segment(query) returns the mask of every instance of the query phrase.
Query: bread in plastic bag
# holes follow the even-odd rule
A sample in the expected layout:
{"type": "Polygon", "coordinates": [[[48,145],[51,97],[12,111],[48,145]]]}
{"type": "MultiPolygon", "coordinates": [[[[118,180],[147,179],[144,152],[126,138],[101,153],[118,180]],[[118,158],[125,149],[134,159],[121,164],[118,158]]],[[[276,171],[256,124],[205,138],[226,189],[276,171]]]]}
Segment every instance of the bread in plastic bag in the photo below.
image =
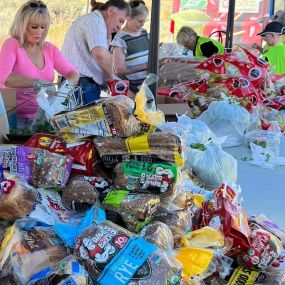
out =
{"type": "Polygon", "coordinates": [[[122,190],[113,190],[109,192],[103,201],[102,204],[105,209],[113,211],[119,214],[122,218],[125,224],[127,229],[133,232],[138,232],[154,215],[157,211],[159,207],[160,200],[159,196],[151,194],[128,193],[130,191],[122,190]]]}
{"type": "Polygon", "coordinates": [[[173,235],[169,227],[164,223],[158,221],[154,221],[144,226],[138,234],[139,236],[144,238],[145,239],[149,242],[156,245],[157,246],[162,249],[165,250],[173,249],[174,244],[173,235]]]}
{"type": "Polygon", "coordinates": [[[184,155],[180,137],[172,132],[156,132],[148,134],[126,138],[113,137],[111,138],[98,137],[94,138],[95,145],[106,167],[114,167],[118,163],[124,161],[130,161],[131,159],[140,161],[153,162],[164,162],[174,164],[180,166],[184,166],[184,155]]]}
{"type": "Polygon", "coordinates": [[[244,140],[245,136],[244,134],[250,123],[250,119],[248,111],[242,107],[236,104],[232,104],[224,101],[218,102],[212,102],[209,106],[207,110],[200,115],[198,119],[206,123],[213,132],[217,137],[221,137],[226,136],[226,140],[222,144],[223,147],[231,147],[240,145],[244,140]]]}
{"type": "Polygon", "coordinates": [[[88,105],[78,109],[68,112],[63,112],[52,117],[51,122],[54,128],[68,141],[75,141],[75,140],[93,135],[102,136],[106,137],[111,136],[128,137],[137,133],[140,131],[141,122],[133,115],[134,103],[131,99],[123,95],[105,98],[96,103],[88,105]]]}
{"type": "Polygon", "coordinates": [[[10,175],[6,174],[6,178],[1,182],[0,205],[0,218],[6,220],[12,221],[18,218],[22,218],[32,211],[34,206],[38,201],[36,193],[24,180],[20,178],[16,175],[10,175]]]}
{"type": "Polygon", "coordinates": [[[163,163],[150,163],[132,160],[129,162],[124,162],[117,164],[114,170],[115,174],[115,185],[120,188],[126,188],[126,189],[141,193],[148,193],[165,196],[170,195],[175,192],[177,183],[179,176],[179,170],[177,166],[163,163]]]}

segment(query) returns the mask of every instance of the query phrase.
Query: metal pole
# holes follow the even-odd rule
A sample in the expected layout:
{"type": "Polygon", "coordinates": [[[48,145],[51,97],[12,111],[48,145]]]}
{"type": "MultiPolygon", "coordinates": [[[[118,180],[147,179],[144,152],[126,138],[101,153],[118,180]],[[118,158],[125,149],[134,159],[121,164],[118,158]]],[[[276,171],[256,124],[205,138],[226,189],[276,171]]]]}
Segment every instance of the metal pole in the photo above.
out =
{"type": "MultiPolygon", "coordinates": [[[[160,17],[160,0],[152,0],[151,16],[150,35],[149,59],[148,62],[148,73],[153,73],[157,75],[158,73],[158,64],[159,58],[158,60],[159,52],[159,39],[160,17]]],[[[149,86],[156,100],[157,86],[157,82],[149,86]]]]}
{"type": "Polygon", "coordinates": [[[226,51],[230,52],[232,48],[233,40],[234,19],[235,11],[235,0],[229,0],[228,14],[227,23],[226,39],[225,44],[226,51]]]}

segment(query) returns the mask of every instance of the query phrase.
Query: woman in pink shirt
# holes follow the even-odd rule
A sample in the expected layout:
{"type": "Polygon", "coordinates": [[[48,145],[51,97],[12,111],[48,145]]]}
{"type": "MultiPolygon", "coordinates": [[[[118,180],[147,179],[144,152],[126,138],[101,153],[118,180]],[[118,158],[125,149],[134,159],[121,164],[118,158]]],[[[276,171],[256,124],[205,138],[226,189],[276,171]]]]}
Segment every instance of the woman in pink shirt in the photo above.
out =
{"type": "Polygon", "coordinates": [[[68,63],[57,47],[50,43],[45,41],[50,25],[50,16],[47,7],[42,1],[30,0],[21,6],[16,15],[10,30],[11,37],[7,39],[3,44],[0,53],[0,85],[10,88],[17,88],[16,97],[16,105],[17,129],[27,129],[30,127],[38,109],[38,105],[36,99],[37,94],[34,87],[38,86],[40,82],[51,83],[54,79],[54,70],[61,74],[74,86],[78,83],[79,75],[74,67],[68,63]]]}

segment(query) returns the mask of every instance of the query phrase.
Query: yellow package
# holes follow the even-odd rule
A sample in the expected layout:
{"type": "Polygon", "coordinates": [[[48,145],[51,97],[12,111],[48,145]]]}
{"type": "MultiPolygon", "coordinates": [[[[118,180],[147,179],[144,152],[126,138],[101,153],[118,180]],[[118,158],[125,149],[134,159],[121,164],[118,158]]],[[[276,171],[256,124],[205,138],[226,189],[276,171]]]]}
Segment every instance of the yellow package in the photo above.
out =
{"type": "Polygon", "coordinates": [[[160,123],[161,123],[165,122],[165,118],[164,113],[156,108],[154,97],[148,86],[149,85],[150,85],[156,81],[156,77],[153,73],[146,78],[146,79],[142,85],[138,93],[135,98],[136,107],[135,110],[134,114],[138,120],[139,120],[144,123],[154,126],[156,126],[160,123]]]}
{"type": "Polygon", "coordinates": [[[221,232],[209,227],[204,227],[200,229],[190,232],[184,236],[183,235],[182,241],[183,245],[187,247],[196,247],[201,248],[216,247],[220,247],[224,246],[224,238],[221,232]]]}
{"type": "Polygon", "coordinates": [[[192,276],[201,275],[207,270],[212,260],[213,260],[214,254],[212,251],[203,249],[195,248],[185,247],[180,249],[178,253],[175,257],[180,261],[183,268],[183,274],[186,279],[189,280],[192,276]]]}

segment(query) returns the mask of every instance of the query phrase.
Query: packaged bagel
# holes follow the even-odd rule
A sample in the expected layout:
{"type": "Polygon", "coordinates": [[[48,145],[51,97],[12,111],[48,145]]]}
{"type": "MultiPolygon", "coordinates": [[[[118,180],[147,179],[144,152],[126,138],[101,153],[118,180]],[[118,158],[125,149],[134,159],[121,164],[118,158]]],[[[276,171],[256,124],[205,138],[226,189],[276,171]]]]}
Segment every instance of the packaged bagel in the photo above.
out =
{"type": "Polygon", "coordinates": [[[126,137],[139,133],[141,122],[133,115],[134,103],[129,97],[122,95],[103,99],[97,102],[72,111],[64,112],[57,114],[50,119],[53,126],[61,135],[66,141],[73,141],[93,135],[107,137],[113,136],[126,137]]]}
{"type": "Polygon", "coordinates": [[[106,196],[102,203],[105,209],[113,211],[119,214],[122,218],[126,225],[127,229],[133,232],[138,232],[154,215],[157,211],[159,207],[160,200],[159,196],[151,194],[147,194],[129,193],[129,191],[123,190],[113,190],[106,196]]]}
{"type": "Polygon", "coordinates": [[[172,194],[175,191],[178,174],[178,166],[162,163],[150,163],[139,161],[132,160],[128,162],[124,162],[117,164],[114,170],[115,174],[115,185],[120,188],[125,188],[129,190],[136,191],[141,193],[145,192],[164,196],[172,194]]]}
{"type": "Polygon", "coordinates": [[[114,137],[111,138],[97,137],[94,140],[95,145],[106,167],[114,167],[118,163],[124,161],[136,160],[153,163],[156,162],[164,162],[181,166],[183,166],[184,162],[182,146],[180,137],[171,132],[154,132],[154,133],[126,138],[114,137]]]}
{"type": "Polygon", "coordinates": [[[174,243],[173,239],[173,235],[169,227],[164,223],[157,221],[148,224],[142,228],[138,235],[153,244],[164,250],[173,249],[174,243]]]}

